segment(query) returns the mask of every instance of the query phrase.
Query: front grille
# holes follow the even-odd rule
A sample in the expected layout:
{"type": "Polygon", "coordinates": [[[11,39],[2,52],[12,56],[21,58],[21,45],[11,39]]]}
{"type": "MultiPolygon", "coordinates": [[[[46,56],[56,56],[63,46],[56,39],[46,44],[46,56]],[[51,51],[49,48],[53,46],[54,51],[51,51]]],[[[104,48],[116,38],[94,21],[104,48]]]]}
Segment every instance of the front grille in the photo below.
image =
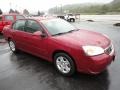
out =
{"type": "Polygon", "coordinates": [[[105,53],[108,54],[110,54],[111,53],[113,49],[113,45],[110,45],[109,47],[105,49],[105,53]]]}

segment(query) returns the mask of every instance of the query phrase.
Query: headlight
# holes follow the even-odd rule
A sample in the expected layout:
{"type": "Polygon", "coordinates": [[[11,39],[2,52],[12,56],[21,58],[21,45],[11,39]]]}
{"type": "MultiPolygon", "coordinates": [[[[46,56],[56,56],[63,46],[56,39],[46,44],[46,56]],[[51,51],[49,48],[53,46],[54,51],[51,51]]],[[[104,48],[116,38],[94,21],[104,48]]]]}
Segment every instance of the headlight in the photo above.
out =
{"type": "Polygon", "coordinates": [[[93,56],[98,55],[104,53],[104,49],[100,47],[96,46],[83,46],[83,49],[85,53],[89,56],[93,56]]]}

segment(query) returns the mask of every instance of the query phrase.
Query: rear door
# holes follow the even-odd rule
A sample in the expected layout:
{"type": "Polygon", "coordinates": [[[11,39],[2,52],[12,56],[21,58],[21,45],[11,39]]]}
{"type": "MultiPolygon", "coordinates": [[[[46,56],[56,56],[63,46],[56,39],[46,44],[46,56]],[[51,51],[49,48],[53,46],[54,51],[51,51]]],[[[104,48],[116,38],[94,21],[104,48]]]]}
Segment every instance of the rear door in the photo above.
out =
{"type": "Polygon", "coordinates": [[[16,47],[25,51],[26,51],[27,47],[26,44],[25,40],[26,42],[25,34],[26,36],[26,31],[25,33],[24,29],[26,22],[26,20],[17,20],[14,24],[13,22],[12,29],[13,29],[12,32],[13,40],[15,41],[16,47]]]}

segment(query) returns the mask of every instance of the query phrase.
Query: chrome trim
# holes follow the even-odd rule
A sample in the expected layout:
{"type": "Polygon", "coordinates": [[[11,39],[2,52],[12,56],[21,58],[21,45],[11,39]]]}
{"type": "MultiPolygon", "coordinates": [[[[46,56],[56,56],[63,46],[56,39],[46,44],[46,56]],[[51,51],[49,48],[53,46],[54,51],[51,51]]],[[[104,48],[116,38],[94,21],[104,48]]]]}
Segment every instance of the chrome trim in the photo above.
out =
{"type": "Polygon", "coordinates": [[[111,55],[112,52],[113,54],[114,48],[114,47],[112,43],[108,46],[108,47],[104,49],[104,52],[110,55],[111,55]],[[111,51],[107,53],[106,50],[107,52],[107,48],[108,49],[111,48],[111,51]]]}

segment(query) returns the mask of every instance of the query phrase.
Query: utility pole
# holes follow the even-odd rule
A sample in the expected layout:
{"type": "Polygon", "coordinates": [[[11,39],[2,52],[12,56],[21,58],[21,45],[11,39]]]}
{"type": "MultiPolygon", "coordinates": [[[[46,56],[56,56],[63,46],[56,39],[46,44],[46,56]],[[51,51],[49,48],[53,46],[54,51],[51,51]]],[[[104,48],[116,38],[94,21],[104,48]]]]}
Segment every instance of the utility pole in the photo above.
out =
{"type": "Polygon", "coordinates": [[[56,8],[54,13],[57,14],[58,13],[57,6],[56,4],[56,8]]]}
{"type": "Polygon", "coordinates": [[[61,5],[61,14],[63,14],[63,9],[62,11],[63,7],[62,9],[62,3],[61,5]]]}

